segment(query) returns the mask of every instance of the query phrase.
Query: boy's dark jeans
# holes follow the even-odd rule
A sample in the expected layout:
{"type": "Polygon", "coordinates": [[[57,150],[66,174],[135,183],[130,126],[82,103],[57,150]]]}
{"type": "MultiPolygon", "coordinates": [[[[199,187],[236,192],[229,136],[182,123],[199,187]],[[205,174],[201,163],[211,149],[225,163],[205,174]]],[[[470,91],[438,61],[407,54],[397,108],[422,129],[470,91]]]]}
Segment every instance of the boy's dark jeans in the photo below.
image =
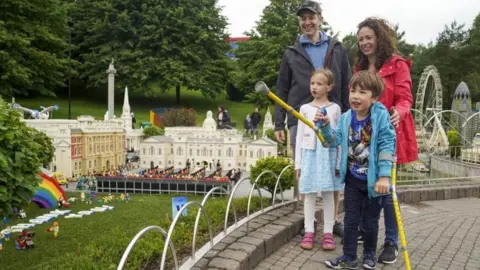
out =
{"type": "Polygon", "coordinates": [[[348,173],[345,181],[344,200],[345,213],[344,220],[344,238],[343,253],[351,260],[355,260],[357,257],[357,247],[358,229],[363,211],[364,229],[364,255],[374,256],[376,254],[376,250],[378,237],[378,232],[380,213],[382,209],[382,202],[383,196],[372,198],[368,198],[367,181],[354,178],[353,176],[348,173]]]}
{"type": "MultiPolygon", "coordinates": [[[[398,245],[399,240],[398,239],[398,229],[394,210],[393,199],[391,194],[384,196],[382,200],[382,205],[384,212],[385,235],[385,243],[389,243],[393,244],[398,245]]],[[[363,217],[360,222],[360,231],[364,231],[363,217]]]]}

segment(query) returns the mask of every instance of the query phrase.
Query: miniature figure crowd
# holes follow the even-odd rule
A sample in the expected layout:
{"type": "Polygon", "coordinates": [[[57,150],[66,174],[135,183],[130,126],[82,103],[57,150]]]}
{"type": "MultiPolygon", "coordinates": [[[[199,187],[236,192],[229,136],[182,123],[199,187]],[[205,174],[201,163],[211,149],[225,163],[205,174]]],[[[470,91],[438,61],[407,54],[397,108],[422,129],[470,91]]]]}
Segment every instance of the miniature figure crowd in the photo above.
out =
{"type": "Polygon", "coordinates": [[[289,46],[283,55],[276,85],[276,95],[308,120],[314,122],[323,138],[318,140],[316,132],[277,104],[275,111],[275,135],[278,142],[285,143],[285,128],[289,129],[299,190],[304,203],[305,222],[300,247],[309,250],[314,246],[316,233],[315,206],[317,197],[320,192],[323,200],[323,225],[322,248],[327,251],[336,249],[335,233],[342,239],[343,255],[325,261],[326,267],[338,269],[356,269],[362,265],[364,269],[375,269],[378,262],[391,265],[397,261],[399,242],[397,224],[390,190],[393,162],[404,164],[418,160],[418,149],[413,118],[410,110],[413,103],[410,72],[411,61],[403,57],[396,47],[395,32],[388,22],[382,19],[370,17],[359,23],[357,31],[358,56],[352,74],[347,51],[339,41],[320,30],[323,20],[323,11],[317,1],[307,0],[298,8],[297,13],[301,34],[293,46],[289,46]],[[380,214],[383,209],[386,232],[384,242],[377,258],[377,243],[380,214]],[[339,191],[344,191],[344,221],[339,220],[339,191]],[[363,262],[357,258],[357,245],[363,243],[363,262]]]}

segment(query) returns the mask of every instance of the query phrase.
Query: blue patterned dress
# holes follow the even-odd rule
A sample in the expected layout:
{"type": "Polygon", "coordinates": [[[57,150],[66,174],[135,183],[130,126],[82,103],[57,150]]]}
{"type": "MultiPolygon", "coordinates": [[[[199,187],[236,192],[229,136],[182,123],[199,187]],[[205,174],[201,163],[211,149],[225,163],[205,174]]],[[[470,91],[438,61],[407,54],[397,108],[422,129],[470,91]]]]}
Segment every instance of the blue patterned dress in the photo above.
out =
{"type": "MultiPolygon", "coordinates": [[[[318,193],[324,191],[338,191],[343,190],[344,186],[341,182],[340,177],[335,177],[335,172],[337,161],[337,148],[327,148],[323,147],[320,141],[316,138],[315,143],[315,150],[306,148],[301,150],[301,158],[300,163],[301,170],[299,182],[299,190],[300,194],[318,193]]],[[[302,106],[301,110],[307,119],[312,120],[317,109],[308,104],[302,106]]],[[[340,107],[336,106],[331,106],[326,108],[330,119],[335,115],[340,119],[340,107]]],[[[300,130],[304,128],[310,129],[307,127],[302,127],[300,130]]],[[[299,126],[304,124],[299,122],[299,126]]],[[[297,136],[302,136],[301,134],[297,134],[297,136]]],[[[333,121],[337,122],[338,118],[333,121]]],[[[336,123],[333,123],[336,127],[336,123]]]]}
{"type": "Polygon", "coordinates": [[[316,150],[302,149],[301,173],[300,176],[299,191],[301,194],[316,193],[324,191],[336,191],[343,190],[344,185],[341,182],[340,177],[335,177],[335,171],[337,160],[337,148],[324,148],[319,141],[317,141],[316,150]]]}

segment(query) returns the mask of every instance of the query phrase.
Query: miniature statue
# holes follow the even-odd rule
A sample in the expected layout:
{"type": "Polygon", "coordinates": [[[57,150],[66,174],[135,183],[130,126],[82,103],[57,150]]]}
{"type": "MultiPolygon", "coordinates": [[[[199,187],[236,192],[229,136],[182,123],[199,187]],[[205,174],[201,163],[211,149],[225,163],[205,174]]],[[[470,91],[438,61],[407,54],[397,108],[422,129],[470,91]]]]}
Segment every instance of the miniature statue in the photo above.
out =
{"type": "Polygon", "coordinates": [[[1,232],[0,234],[0,251],[4,250],[3,249],[3,242],[2,244],[4,236],[1,232]]]}
{"type": "Polygon", "coordinates": [[[130,195],[127,193],[125,197],[126,204],[127,202],[128,204],[128,202],[130,199],[130,195]]]}
{"type": "Polygon", "coordinates": [[[11,230],[10,226],[7,225],[4,230],[3,229],[0,233],[2,233],[5,239],[5,241],[9,241],[10,239],[11,234],[11,230]]]}
{"type": "Polygon", "coordinates": [[[20,218],[24,219],[22,218],[26,218],[26,214],[24,210],[22,209],[21,208],[19,212],[20,218]]]}
{"type": "Polygon", "coordinates": [[[17,250],[24,250],[25,248],[25,241],[21,235],[19,236],[18,236],[15,242],[15,246],[17,250]]]}
{"type": "Polygon", "coordinates": [[[64,200],[64,199],[62,195],[58,201],[58,207],[61,208],[70,208],[70,203],[69,203],[64,200]]]}
{"type": "Polygon", "coordinates": [[[59,223],[57,222],[53,222],[53,226],[49,227],[48,227],[46,231],[49,232],[53,232],[54,239],[55,238],[59,237],[58,236],[59,228],[59,223]]]}
{"type": "MultiPolygon", "coordinates": [[[[34,248],[34,246],[33,237],[35,236],[35,232],[33,231],[28,231],[24,230],[23,229],[22,234],[17,240],[18,244],[20,248],[16,248],[19,249],[23,249],[28,248],[26,249],[34,248]]],[[[17,243],[16,244],[17,246],[17,243]]]]}
{"type": "Polygon", "coordinates": [[[81,202],[85,202],[85,195],[83,191],[81,193],[81,202]]]}

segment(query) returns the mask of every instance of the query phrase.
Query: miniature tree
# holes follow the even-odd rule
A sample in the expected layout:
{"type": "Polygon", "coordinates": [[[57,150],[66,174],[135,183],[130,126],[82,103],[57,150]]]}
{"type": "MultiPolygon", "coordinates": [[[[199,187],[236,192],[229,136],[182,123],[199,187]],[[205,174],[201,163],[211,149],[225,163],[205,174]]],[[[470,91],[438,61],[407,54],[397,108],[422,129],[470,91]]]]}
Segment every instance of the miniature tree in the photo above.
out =
{"type": "Polygon", "coordinates": [[[45,139],[46,135],[42,134],[38,131],[32,128],[27,127],[25,123],[20,120],[19,112],[11,108],[0,98],[0,185],[0,216],[6,217],[11,216],[14,207],[21,207],[30,201],[36,188],[41,180],[38,173],[42,165],[50,163],[53,157],[53,146],[50,140],[45,139]]]}
{"type": "Polygon", "coordinates": [[[190,109],[184,108],[176,108],[174,109],[169,109],[165,111],[164,116],[164,123],[166,127],[185,126],[194,126],[196,125],[196,121],[197,115],[195,110],[191,108],[190,109]]]}
{"type": "Polygon", "coordinates": [[[149,137],[156,136],[160,136],[165,134],[164,129],[158,128],[160,127],[153,126],[149,126],[145,128],[144,127],[143,134],[143,138],[145,139],[149,137]]]}
{"type": "Polygon", "coordinates": [[[450,157],[453,158],[460,156],[461,152],[460,148],[461,144],[459,136],[456,130],[449,130],[447,133],[447,135],[449,143],[450,157]]]}
{"type": "MultiPolygon", "coordinates": [[[[257,160],[256,164],[251,168],[250,175],[250,181],[252,185],[256,179],[263,171],[270,170],[278,176],[281,172],[286,166],[291,165],[290,159],[279,157],[268,157],[257,160]]],[[[280,183],[282,191],[289,190],[294,184],[295,179],[295,175],[293,166],[284,172],[280,179],[280,183]]],[[[260,188],[263,188],[270,192],[272,197],[274,192],[275,187],[277,180],[277,178],[270,174],[264,174],[257,183],[260,188]]],[[[278,194],[281,190],[277,190],[278,194]]]]}

